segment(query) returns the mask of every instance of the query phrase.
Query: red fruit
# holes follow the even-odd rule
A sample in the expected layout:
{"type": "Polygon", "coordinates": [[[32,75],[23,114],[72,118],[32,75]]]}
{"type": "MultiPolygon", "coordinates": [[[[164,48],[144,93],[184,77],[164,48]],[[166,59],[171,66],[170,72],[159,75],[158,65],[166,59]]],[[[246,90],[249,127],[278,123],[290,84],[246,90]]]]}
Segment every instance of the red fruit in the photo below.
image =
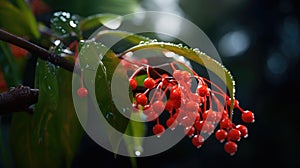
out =
{"type": "Polygon", "coordinates": [[[202,86],[198,88],[198,92],[199,96],[204,97],[209,95],[209,91],[207,86],[203,85],[202,86]]]}
{"type": "Polygon", "coordinates": [[[208,133],[210,134],[214,131],[214,127],[215,128],[213,124],[209,122],[204,122],[202,129],[202,130],[204,133],[208,133]]]}
{"type": "Polygon", "coordinates": [[[204,138],[200,135],[196,135],[192,138],[192,142],[195,147],[199,148],[203,145],[204,141],[204,138]]]}
{"type": "Polygon", "coordinates": [[[228,132],[228,136],[229,140],[235,141],[239,141],[241,137],[241,132],[237,129],[234,128],[232,129],[228,132]]]}
{"type": "Polygon", "coordinates": [[[184,130],[184,132],[187,136],[192,137],[193,136],[195,132],[195,128],[193,126],[191,127],[186,127],[184,130]]]}
{"type": "MultiPolygon", "coordinates": [[[[239,104],[238,100],[234,99],[233,107],[236,108],[240,105],[239,104]]],[[[231,99],[229,99],[231,98],[227,99],[227,105],[230,106],[231,104],[231,99]]]]}
{"type": "Polygon", "coordinates": [[[182,71],[180,70],[175,70],[173,73],[173,77],[177,80],[181,80],[182,78],[182,71]]]}
{"type": "Polygon", "coordinates": [[[242,116],[242,120],[246,123],[253,123],[255,121],[254,116],[254,114],[250,111],[247,110],[243,112],[242,116]]]}
{"type": "Polygon", "coordinates": [[[136,100],[137,104],[144,106],[146,105],[148,100],[145,94],[141,93],[138,93],[136,96],[136,100]]]}
{"type": "Polygon", "coordinates": [[[194,125],[197,130],[200,131],[201,131],[204,124],[204,122],[202,121],[196,121],[194,125]]]}
{"type": "Polygon", "coordinates": [[[173,88],[172,88],[170,92],[170,99],[176,101],[181,101],[181,89],[177,87],[173,88]]]}
{"type": "Polygon", "coordinates": [[[230,155],[234,155],[237,150],[237,144],[235,142],[229,141],[225,143],[224,148],[225,152],[229,153],[230,155]]]}
{"type": "Polygon", "coordinates": [[[147,114],[146,122],[147,121],[152,121],[158,118],[158,116],[155,112],[151,111],[151,112],[147,114]]]}
{"type": "Polygon", "coordinates": [[[197,112],[198,110],[199,104],[193,101],[189,101],[185,106],[186,110],[189,112],[197,112]]]}
{"type": "Polygon", "coordinates": [[[152,106],[148,105],[145,105],[143,109],[143,113],[146,115],[147,115],[152,112],[153,112],[153,110],[152,106]]]}
{"type": "Polygon", "coordinates": [[[163,134],[165,130],[164,126],[160,124],[156,124],[153,128],[153,132],[156,136],[157,134],[157,137],[159,137],[163,134]]]}
{"type": "Polygon", "coordinates": [[[225,118],[221,120],[220,123],[220,128],[227,130],[231,128],[232,127],[232,123],[230,119],[229,118],[225,118]]]}
{"type": "Polygon", "coordinates": [[[220,130],[216,131],[215,135],[216,139],[220,141],[221,142],[223,142],[227,136],[227,132],[223,129],[218,129],[220,130]]]}
{"type": "Polygon", "coordinates": [[[183,80],[187,82],[190,81],[191,74],[189,72],[185,71],[184,72],[183,70],[182,75],[183,80]]]}
{"type": "Polygon", "coordinates": [[[169,77],[167,74],[163,74],[162,77],[162,86],[166,87],[167,85],[168,87],[169,82],[167,78],[169,77]]]}
{"type": "Polygon", "coordinates": [[[248,130],[246,126],[242,125],[237,125],[236,128],[237,129],[241,132],[241,136],[245,138],[248,137],[248,130]]]}
{"type": "Polygon", "coordinates": [[[153,107],[154,112],[159,113],[163,112],[163,111],[165,107],[165,105],[162,101],[158,100],[159,101],[155,101],[152,105],[152,109],[153,107]]]}
{"type": "Polygon", "coordinates": [[[144,82],[144,86],[149,89],[151,89],[155,87],[155,83],[156,83],[154,79],[149,77],[145,79],[144,82]]]}
{"type": "Polygon", "coordinates": [[[208,110],[204,112],[203,115],[203,120],[214,122],[216,121],[216,112],[215,112],[211,110],[208,110]]]}
{"type": "Polygon", "coordinates": [[[169,118],[166,122],[167,127],[171,129],[172,130],[174,130],[178,124],[177,120],[175,118],[171,117],[172,118],[169,118]]]}
{"type": "Polygon", "coordinates": [[[169,99],[166,103],[165,108],[167,111],[172,112],[173,108],[173,102],[170,100],[169,99]]]}
{"type": "Polygon", "coordinates": [[[134,90],[135,90],[137,86],[137,83],[135,79],[130,79],[129,83],[133,91],[134,90]]]}
{"type": "Polygon", "coordinates": [[[87,96],[88,94],[88,90],[86,88],[82,87],[78,89],[77,92],[78,96],[82,98],[87,96]]]}

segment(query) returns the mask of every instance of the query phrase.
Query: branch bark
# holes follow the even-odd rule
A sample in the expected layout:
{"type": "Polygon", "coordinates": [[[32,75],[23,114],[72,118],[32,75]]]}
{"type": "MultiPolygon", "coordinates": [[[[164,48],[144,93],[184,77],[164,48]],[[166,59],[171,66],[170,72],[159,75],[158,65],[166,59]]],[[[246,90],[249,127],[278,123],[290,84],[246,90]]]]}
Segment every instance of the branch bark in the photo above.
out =
{"type": "Polygon", "coordinates": [[[32,53],[35,53],[38,57],[42,59],[50,62],[61,67],[62,68],[67,70],[71,72],[73,72],[74,68],[74,63],[65,59],[64,58],[48,52],[47,50],[41,47],[22,38],[9,33],[6,31],[2,29],[0,29],[0,40],[13,44],[27,50],[32,53]]]}
{"type": "Polygon", "coordinates": [[[39,91],[38,89],[32,89],[29,87],[21,85],[17,86],[19,87],[14,88],[14,87],[9,89],[9,91],[5,92],[0,94],[0,115],[8,114],[12,112],[18,112],[25,111],[32,112],[32,108],[30,106],[36,103],[37,103],[38,99],[39,91]]]}
{"type": "MultiPolygon", "coordinates": [[[[28,87],[21,85],[15,88],[11,88],[8,92],[0,93],[0,115],[6,114],[14,112],[27,111],[32,112],[31,105],[37,103],[39,90],[37,89],[32,89],[28,87]]],[[[78,73],[80,70],[74,69],[75,65],[74,63],[62,57],[49,52],[45,49],[18,36],[11,34],[4,30],[0,28],[0,40],[10,43],[27,50],[32,53],[33,53],[40,58],[51,63],[71,72],[78,73]]]]}

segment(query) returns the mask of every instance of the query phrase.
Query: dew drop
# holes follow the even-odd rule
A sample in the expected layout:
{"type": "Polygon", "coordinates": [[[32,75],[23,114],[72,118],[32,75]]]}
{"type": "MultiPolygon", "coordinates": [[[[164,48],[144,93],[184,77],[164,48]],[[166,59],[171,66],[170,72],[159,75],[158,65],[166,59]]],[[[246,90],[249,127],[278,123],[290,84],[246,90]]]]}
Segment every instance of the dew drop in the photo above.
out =
{"type": "Polygon", "coordinates": [[[67,21],[65,17],[61,16],[60,15],[60,19],[62,22],[66,22],[67,21]]]}
{"type": "Polygon", "coordinates": [[[145,42],[144,41],[140,41],[139,44],[144,44],[145,42]]]}
{"type": "Polygon", "coordinates": [[[138,157],[141,156],[142,152],[143,154],[143,148],[140,146],[136,146],[138,147],[135,147],[134,151],[134,155],[138,157]]]}
{"type": "Polygon", "coordinates": [[[50,85],[48,85],[48,90],[51,90],[52,89],[50,85]]]}
{"type": "Polygon", "coordinates": [[[197,53],[198,53],[202,52],[197,48],[194,48],[193,51],[197,53]]]}
{"type": "Polygon", "coordinates": [[[88,69],[90,67],[89,64],[86,64],[85,68],[88,69]]]}
{"type": "Polygon", "coordinates": [[[137,150],[133,153],[135,153],[135,156],[140,156],[141,154],[141,152],[137,150]]]}
{"type": "Polygon", "coordinates": [[[71,27],[76,28],[77,26],[77,25],[72,19],[69,23],[71,27]]]}

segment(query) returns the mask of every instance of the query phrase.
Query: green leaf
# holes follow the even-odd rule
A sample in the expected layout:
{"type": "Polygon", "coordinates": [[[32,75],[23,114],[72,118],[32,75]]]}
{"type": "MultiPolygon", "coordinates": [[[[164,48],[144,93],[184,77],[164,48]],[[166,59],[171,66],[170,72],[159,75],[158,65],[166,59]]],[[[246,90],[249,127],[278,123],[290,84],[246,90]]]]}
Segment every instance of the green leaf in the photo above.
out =
{"type": "Polygon", "coordinates": [[[110,36],[117,37],[133,44],[138,44],[142,42],[146,42],[151,41],[151,39],[147,37],[139,35],[133,34],[135,33],[130,33],[125,31],[113,30],[102,30],[104,31],[100,31],[95,37],[97,40],[97,38],[101,38],[103,36],[110,36]]]}
{"type": "Polygon", "coordinates": [[[107,13],[120,14],[122,15],[131,13],[135,11],[138,5],[137,1],[135,0],[126,0],[126,3],[122,0],[65,0],[63,3],[59,0],[44,0],[47,4],[51,6],[53,10],[59,10],[64,9],[64,10],[69,12],[78,14],[81,16],[89,16],[98,13],[107,13]]]}
{"type": "MultiPolygon", "coordinates": [[[[108,27],[110,27],[110,23],[113,19],[115,22],[115,19],[121,19],[119,15],[111,14],[96,14],[83,19],[79,22],[79,26],[82,31],[83,31],[94,28],[104,25],[108,27]]],[[[114,26],[120,25],[121,21],[118,22],[120,23],[116,23],[114,24],[118,24],[114,26]]]]}
{"type": "Polygon", "coordinates": [[[165,49],[169,51],[173,52],[184,57],[197,63],[198,63],[214,73],[225,83],[227,88],[229,92],[229,95],[231,99],[230,114],[230,116],[232,119],[233,109],[234,94],[235,90],[234,85],[235,83],[232,76],[228,70],[221,64],[212,58],[203,53],[199,51],[177,45],[171,43],[159,42],[147,42],[149,43],[141,44],[137,45],[131,48],[124,52],[125,53],[129,51],[133,52],[138,50],[148,48],[146,49],[156,48],[165,49]]]}
{"type": "MultiPolygon", "coordinates": [[[[95,88],[95,92],[98,105],[103,115],[107,120],[113,127],[121,132],[125,132],[128,124],[128,119],[121,114],[116,107],[114,103],[111,90],[111,86],[112,78],[114,74],[116,69],[120,62],[116,55],[111,51],[106,48],[106,47],[99,43],[93,42],[87,42],[82,48],[79,55],[80,65],[82,72],[85,84],[87,88],[95,88]],[[94,71],[96,71],[96,76],[92,76],[94,71]],[[100,61],[99,54],[101,58],[103,54],[103,59],[100,61]],[[89,71],[93,71],[92,73],[89,71]]],[[[128,83],[128,77],[124,74],[120,73],[118,77],[128,83]]]]}
{"type": "Polygon", "coordinates": [[[24,0],[16,0],[16,2],[17,6],[14,6],[10,1],[4,0],[0,0],[0,27],[5,29],[12,33],[17,35],[20,36],[25,36],[30,38],[37,39],[41,36],[40,35],[38,28],[37,23],[33,14],[29,7],[24,0]]]}
{"type": "MultiPolygon", "coordinates": [[[[125,69],[121,66],[119,66],[120,62],[119,58],[110,50],[101,44],[94,42],[87,42],[82,48],[79,55],[79,61],[84,81],[86,87],[91,91],[95,88],[95,94],[96,100],[95,104],[97,104],[100,109],[102,114],[108,123],[117,130],[123,133],[129,134],[133,136],[140,135],[144,133],[144,127],[144,123],[138,123],[130,121],[122,114],[116,106],[116,101],[118,101],[119,107],[124,107],[124,110],[129,104],[131,108],[131,102],[125,102],[128,100],[132,99],[132,93],[129,89],[128,76],[125,69]],[[121,94],[119,93],[127,89],[129,94],[121,94]],[[117,84],[123,85],[119,87],[113,87],[116,83],[115,79],[117,79],[117,84]],[[118,95],[113,95],[112,91],[113,91],[118,95]],[[121,88],[124,86],[128,86],[127,88],[121,88]]],[[[120,143],[124,137],[117,137],[111,132],[107,132],[107,136],[108,136],[111,142],[113,150],[116,154],[120,143]]],[[[128,140],[126,141],[128,145],[136,144],[137,145],[143,143],[139,141],[135,142],[132,142],[128,140]]]]}
{"type": "Polygon", "coordinates": [[[36,85],[39,89],[39,99],[33,114],[22,113],[14,114],[11,125],[11,147],[14,160],[16,167],[71,167],[72,159],[79,145],[83,130],[77,118],[74,108],[71,89],[72,79],[72,73],[69,72],[39,59],[36,68],[36,85]]]}
{"type": "Polygon", "coordinates": [[[77,15],[72,14],[68,12],[64,12],[60,11],[54,13],[53,16],[50,21],[51,23],[51,28],[58,36],[67,37],[73,36],[74,33],[78,39],[79,40],[82,38],[81,33],[81,32],[78,25],[79,23],[79,16],[77,15]]]}

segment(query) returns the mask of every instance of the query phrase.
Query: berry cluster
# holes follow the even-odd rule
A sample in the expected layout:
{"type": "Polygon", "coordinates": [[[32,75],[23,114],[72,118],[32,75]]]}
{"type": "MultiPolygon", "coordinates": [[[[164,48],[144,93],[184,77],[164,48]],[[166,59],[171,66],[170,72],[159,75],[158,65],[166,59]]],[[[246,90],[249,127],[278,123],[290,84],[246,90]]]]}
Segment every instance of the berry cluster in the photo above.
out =
{"type": "MultiPolygon", "coordinates": [[[[232,120],[229,110],[230,108],[231,100],[229,96],[215,84],[209,80],[200,76],[189,67],[181,63],[175,61],[167,65],[172,69],[172,73],[162,72],[158,71],[156,68],[144,64],[133,73],[129,79],[129,83],[134,95],[133,108],[135,112],[139,111],[144,113],[147,117],[147,121],[155,121],[156,123],[152,129],[153,133],[159,137],[162,136],[166,128],[173,130],[180,125],[184,128],[184,133],[192,139],[192,144],[199,149],[203,144],[205,139],[203,135],[211,135],[216,128],[218,123],[220,122],[219,128],[215,133],[215,138],[221,142],[226,141],[224,148],[226,152],[232,155],[237,151],[237,141],[248,136],[248,131],[246,125],[235,125],[232,120]],[[147,75],[142,86],[139,86],[135,78],[143,73],[147,75]],[[160,114],[165,111],[169,113],[168,118],[164,121],[160,121],[160,114]],[[211,85],[218,89],[212,91],[211,85]],[[185,71],[178,68],[184,66],[185,71]],[[151,98],[150,91],[154,92],[151,98]]],[[[254,123],[254,114],[250,111],[242,109],[239,105],[238,101],[234,99],[234,108],[239,110],[242,114],[242,121],[246,123],[254,123]]]]}

